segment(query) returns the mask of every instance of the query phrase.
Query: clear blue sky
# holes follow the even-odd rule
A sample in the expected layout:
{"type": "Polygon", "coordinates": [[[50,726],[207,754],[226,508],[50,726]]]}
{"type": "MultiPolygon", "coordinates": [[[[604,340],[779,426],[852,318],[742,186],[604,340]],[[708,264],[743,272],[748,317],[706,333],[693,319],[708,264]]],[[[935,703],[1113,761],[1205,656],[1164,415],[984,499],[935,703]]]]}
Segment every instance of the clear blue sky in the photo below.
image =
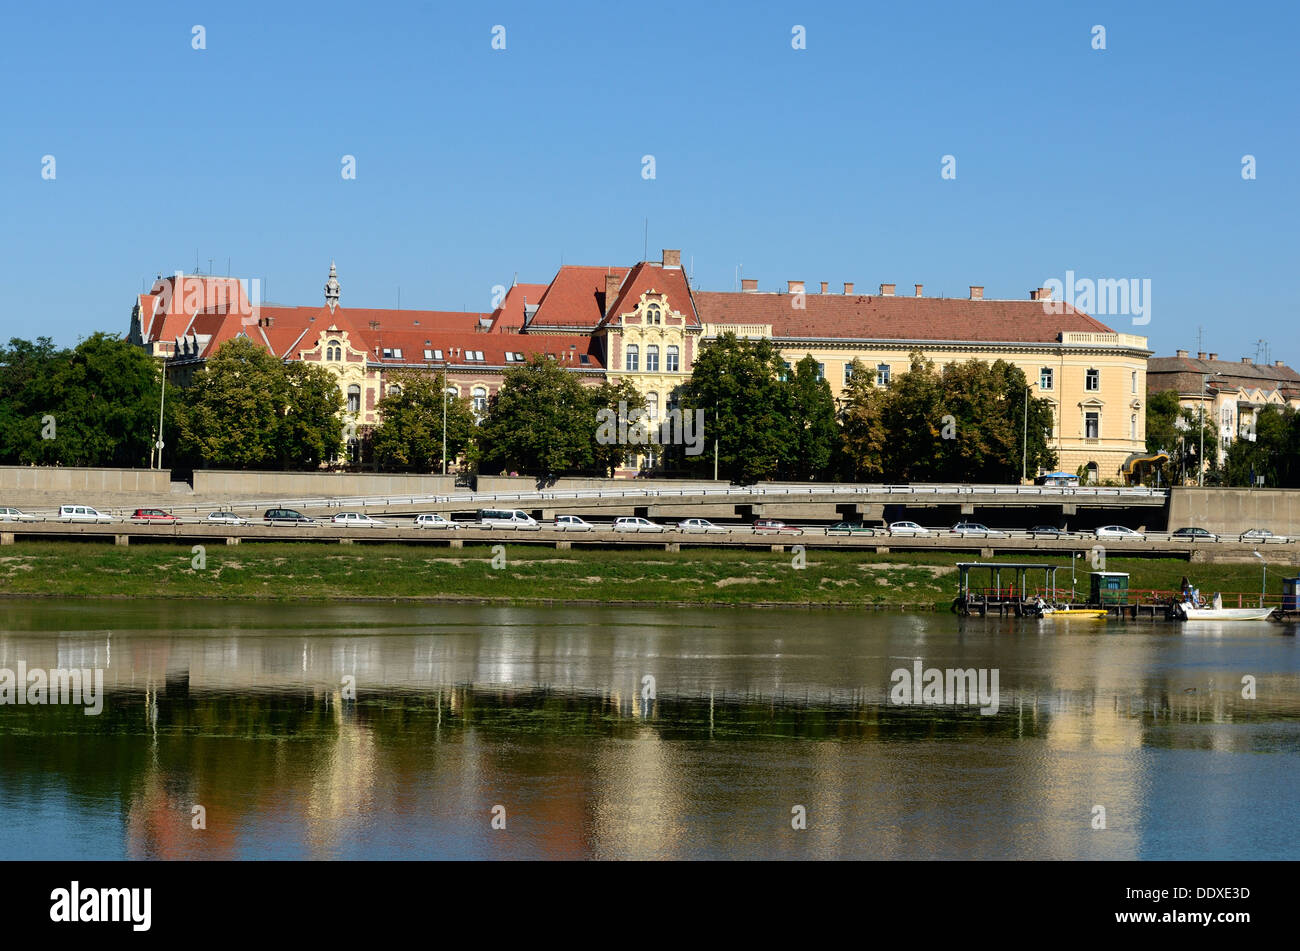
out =
{"type": "Polygon", "coordinates": [[[547,3],[441,4],[210,2],[4,4],[0,9],[0,314],[3,337],[48,334],[67,345],[98,329],[126,331],[132,298],[155,273],[195,267],[265,279],[268,299],[293,305],[319,302],[330,259],[337,259],[345,305],[403,307],[489,310],[492,285],[549,280],[560,263],[625,264],[641,259],[646,218],[651,259],[664,247],[680,248],[699,289],[732,289],[738,264],[767,291],[792,278],[874,290],[881,281],[957,297],[981,283],[990,297],[1020,297],[1052,277],[1150,279],[1151,324],[1104,317],[1117,329],[1148,334],[1158,354],[1197,344],[1235,360],[1267,338],[1274,358],[1300,365],[1295,297],[1298,139],[1295,40],[1300,19],[1294,4],[1098,3],[547,3]],[[1257,180],[1242,180],[1244,154],[1256,156],[1257,180]],[[341,178],[342,156],[356,156],[356,180],[341,178]],[[192,49],[192,25],[206,27],[206,50],[192,49]],[[806,27],[806,50],[791,49],[793,26],[806,27]],[[956,157],[956,179],[940,177],[943,155],[956,157]],[[42,156],[55,156],[56,179],[42,180],[42,156]],[[492,28],[505,26],[506,50],[492,50],[492,28]],[[1106,27],[1106,50],[1091,48],[1095,24],[1106,27]],[[644,154],[655,155],[656,179],[642,179],[644,154]]]}

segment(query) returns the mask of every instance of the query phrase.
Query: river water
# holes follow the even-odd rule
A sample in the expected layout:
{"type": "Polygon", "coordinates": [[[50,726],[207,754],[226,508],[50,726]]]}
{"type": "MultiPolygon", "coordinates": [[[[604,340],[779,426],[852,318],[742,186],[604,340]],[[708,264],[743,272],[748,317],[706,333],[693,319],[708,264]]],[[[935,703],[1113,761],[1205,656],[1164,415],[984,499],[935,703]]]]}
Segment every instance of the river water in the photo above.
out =
{"type": "Polygon", "coordinates": [[[77,704],[0,704],[0,859],[231,858],[803,858],[1293,859],[1300,856],[1300,655],[1295,626],[1036,621],[843,611],[130,601],[0,601],[0,670],[100,669],[105,682],[98,715],[77,704]],[[972,670],[990,699],[922,693],[903,683],[919,669],[972,670]]]}

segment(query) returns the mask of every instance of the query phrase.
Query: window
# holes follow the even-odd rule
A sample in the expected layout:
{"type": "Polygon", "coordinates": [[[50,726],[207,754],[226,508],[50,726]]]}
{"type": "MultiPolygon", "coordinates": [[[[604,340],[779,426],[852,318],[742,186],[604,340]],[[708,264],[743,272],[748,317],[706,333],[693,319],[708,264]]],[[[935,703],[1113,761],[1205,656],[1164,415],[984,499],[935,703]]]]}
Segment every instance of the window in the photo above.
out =
{"type": "Polygon", "coordinates": [[[439,361],[443,361],[443,353],[441,349],[433,349],[433,359],[439,361]]]}
{"type": "Polygon", "coordinates": [[[1138,394],[1138,375],[1137,371],[1131,371],[1131,394],[1138,394]]]}
{"type": "Polygon", "coordinates": [[[392,359],[392,350],[388,348],[384,348],[382,351],[383,358],[388,359],[392,359]]]}
{"type": "Polygon", "coordinates": [[[524,355],[520,352],[514,352],[514,358],[516,362],[524,362],[524,355]]]}
{"type": "Polygon", "coordinates": [[[513,352],[506,351],[505,356],[505,362],[509,363],[514,361],[514,356],[513,352]]]}
{"type": "Polygon", "coordinates": [[[460,395],[460,392],[458,387],[454,385],[449,385],[446,389],[447,396],[453,399],[458,399],[460,395]]]}
{"type": "Polygon", "coordinates": [[[1084,435],[1086,439],[1099,439],[1099,412],[1086,412],[1084,423],[1084,435]]]}
{"type": "Polygon", "coordinates": [[[429,361],[433,359],[433,351],[429,349],[425,349],[423,352],[425,361],[429,361]]]}
{"type": "Polygon", "coordinates": [[[645,368],[647,372],[658,372],[659,366],[659,349],[657,345],[651,345],[647,347],[645,368]]]}
{"type": "Polygon", "coordinates": [[[390,397],[395,396],[400,396],[402,393],[402,389],[400,385],[394,384],[389,387],[388,394],[390,397]]]}
{"type": "Polygon", "coordinates": [[[661,312],[658,304],[649,304],[646,310],[646,320],[647,324],[657,325],[661,324],[661,312]]]}
{"type": "Polygon", "coordinates": [[[1042,367],[1040,371],[1039,389],[1049,391],[1054,388],[1054,372],[1052,367],[1042,367]]]}
{"type": "Polygon", "coordinates": [[[877,384],[884,386],[889,386],[891,379],[891,373],[889,364],[879,364],[877,367],[877,384]]]}
{"type": "Polygon", "coordinates": [[[1130,424],[1131,433],[1129,438],[1135,442],[1138,438],[1138,419],[1135,413],[1134,415],[1131,415],[1130,424]]]}
{"type": "Polygon", "coordinates": [[[398,348],[393,351],[394,358],[399,360],[403,358],[403,352],[401,348],[398,348]]]}
{"type": "Polygon", "coordinates": [[[825,367],[824,363],[817,363],[817,378],[819,381],[825,379],[825,367]]]}
{"type": "Polygon", "coordinates": [[[1091,368],[1086,371],[1085,390],[1093,392],[1099,391],[1099,369],[1091,368]]]}
{"type": "Polygon", "coordinates": [[[657,419],[659,415],[659,398],[657,393],[652,392],[647,394],[645,407],[651,420],[657,419]]]}
{"type": "Polygon", "coordinates": [[[359,385],[352,384],[348,387],[347,396],[347,411],[349,414],[356,415],[360,413],[361,391],[359,385]]]}
{"type": "Polygon", "coordinates": [[[327,353],[326,357],[328,361],[341,361],[342,357],[342,350],[338,341],[330,340],[327,346],[327,353]]]}
{"type": "Polygon", "coordinates": [[[666,371],[670,373],[675,373],[679,372],[679,348],[676,346],[668,346],[666,352],[666,371]]]}
{"type": "Polygon", "coordinates": [[[590,362],[588,354],[579,354],[579,360],[580,364],[584,365],[588,365],[590,362]]]}
{"type": "Polygon", "coordinates": [[[843,383],[847,386],[852,381],[853,375],[853,363],[844,364],[843,373],[843,383]]]}
{"type": "Polygon", "coordinates": [[[639,348],[635,345],[629,345],[626,349],[626,359],[625,366],[628,371],[639,371],[639,348]]]}
{"type": "Polygon", "coordinates": [[[1221,421],[1223,429],[1225,433],[1230,433],[1233,425],[1233,416],[1232,409],[1228,407],[1224,407],[1221,411],[1221,421]]]}
{"type": "Polygon", "coordinates": [[[486,411],[488,402],[488,393],[486,388],[481,386],[477,386],[472,389],[471,398],[471,403],[473,410],[477,413],[482,413],[486,411]]]}

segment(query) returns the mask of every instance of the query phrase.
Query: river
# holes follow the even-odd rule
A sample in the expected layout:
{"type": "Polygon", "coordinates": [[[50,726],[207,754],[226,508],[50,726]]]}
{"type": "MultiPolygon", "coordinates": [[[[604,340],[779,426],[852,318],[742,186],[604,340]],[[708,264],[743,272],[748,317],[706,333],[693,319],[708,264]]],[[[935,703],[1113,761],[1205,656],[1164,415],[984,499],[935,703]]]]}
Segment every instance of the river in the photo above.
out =
{"type": "Polygon", "coordinates": [[[100,712],[83,703],[0,704],[0,859],[235,858],[798,858],[1293,859],[1300,857],[1300,654],[1294,626],[961,619],[951,615],[802,610],[452,606],[421,604],[0,600],[0,671],[101,670],[100,712]],[[919,670],[970,670],[986,696],[927,695],[907,683],[919,670]]]}

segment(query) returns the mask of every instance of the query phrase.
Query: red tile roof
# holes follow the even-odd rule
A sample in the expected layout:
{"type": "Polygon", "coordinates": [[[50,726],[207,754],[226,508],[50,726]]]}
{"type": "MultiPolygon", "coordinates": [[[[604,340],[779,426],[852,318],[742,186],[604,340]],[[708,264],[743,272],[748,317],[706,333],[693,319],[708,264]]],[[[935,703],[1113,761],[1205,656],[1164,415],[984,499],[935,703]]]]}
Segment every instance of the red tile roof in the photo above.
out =
{"type": "Polygon", "coordinates": [[[605,306],[606,274],[616,275],[622,282],[630,269],[615,267],[566,266],[561,267],[540,301],[540,305],[529,327],[561,327],[590,330],[595,328],[604,317],[605,306]]]}
{"type": "Polygon", "coordinates": [[[770,324],[775,338],[901,340],[943,340],[993,342],[1055,342],[1061,332],[1115,332],[1096,319],[1060,302],[1052,302],[1065,313],[1049,313],[1043,301],[810,294],[803,296],[804,310],[793,307],[794,295],[777,293],[695,292],[694,299],[702,320],[712,323],[749,323],[770,324]]]}
{"type": "Polygon", "coordinates": [[[506,333],[518,333],[524,325],[525,306],[538,304],[549,287],[545,284],[530,284],[516,283],[509,290],[501,305],[493,315],[493,332],[506,333]]]}
{"type": "Polygon", "coordinates": [[[665,294],[669,308],[680,312],[685,318],[687,327],[698,327],[700,322],[687,280],[680,267],[666,267],[656,262],[641,262],[636,265],[624,280],[613,307],[601,323],[608,323],[610,319],[634,309],[642,294],[652,291],[665,294]]]}

